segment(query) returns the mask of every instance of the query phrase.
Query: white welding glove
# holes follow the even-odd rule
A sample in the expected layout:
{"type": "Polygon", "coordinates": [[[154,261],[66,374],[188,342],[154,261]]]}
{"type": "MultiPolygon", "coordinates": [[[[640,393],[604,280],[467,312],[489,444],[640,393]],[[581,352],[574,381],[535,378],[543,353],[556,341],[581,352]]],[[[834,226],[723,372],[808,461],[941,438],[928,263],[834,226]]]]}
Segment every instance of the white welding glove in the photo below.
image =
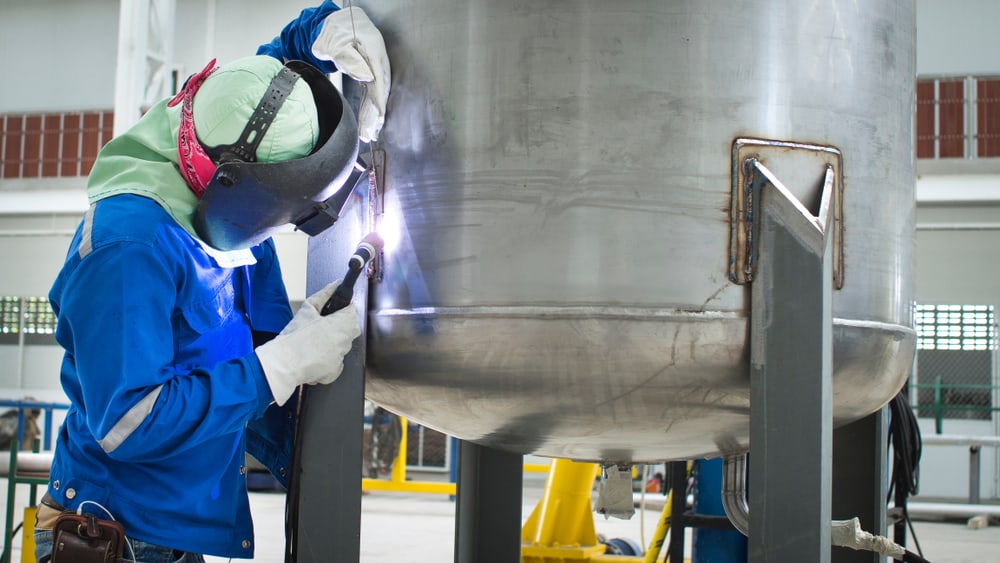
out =
{"type": "Polygon", "coordinates": [[[320,316],[319,311],[339,284],[340,279],[312,295],[304,302],[289,324],[272,340],[256,348],[256,353],[276,403],[281,407],[300,384],[330,384],[342,373],[344,356],[351,350],[353,340],[360,335],[360,324],[355,308],[350,305],[327,316],[320,316]]]}
{"type": "Polygon", "coordinates": [[[331,61],[343,72],[357,81],[365,84],[365,90],[358,116],[359,136],[361,141],[370,142],[376,139],[383,126],[391,78],[390,64],[382,35],[360,7],[348,7],[329,14],[325,19],[321,30],[312,46],[312,53],[318,59],[331,61]]]}

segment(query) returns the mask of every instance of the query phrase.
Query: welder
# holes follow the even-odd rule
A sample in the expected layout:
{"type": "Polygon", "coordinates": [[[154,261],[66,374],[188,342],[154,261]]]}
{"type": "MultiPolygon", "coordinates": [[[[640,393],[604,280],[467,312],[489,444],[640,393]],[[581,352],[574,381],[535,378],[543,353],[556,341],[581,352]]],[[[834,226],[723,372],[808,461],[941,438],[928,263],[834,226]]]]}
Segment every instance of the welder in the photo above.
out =
{"type": "Polygon", "coordinates": [[[48,487],[38,511],[35,536],[37,560],[74,561],[69,543],[61,541],[53,554],[53,528],[66,511],[92,514],[103,521],[117,520],[124,528],[126,561],[204,561],[203,554],[233,558],[253,558],[254,538],[246,486],[245,454],[250,453],[285,483],[294,424],[292,405],[298,385],[332,383],[360,330],[357,309],[351,305],[325,317],[318,313],[337,282],[310,296],[293,317],[271,235],[307,212],[307,205],[328,197],[355,164],[359,141],[374,142],[383,126],[391,73],[382,36],[362,10],[325,3],[305,10],[255,55],[217,66],[213,62],[189,78],[177,96],[155,104],[133,127],[106,144],[86,182],[90,203],[48,297],[57,316],[56,339],[65,350],[60,379],[71,405],[58,435],[48,487]],[[326,76],[337,70],[366,85],[357,116],[326,76]]]}

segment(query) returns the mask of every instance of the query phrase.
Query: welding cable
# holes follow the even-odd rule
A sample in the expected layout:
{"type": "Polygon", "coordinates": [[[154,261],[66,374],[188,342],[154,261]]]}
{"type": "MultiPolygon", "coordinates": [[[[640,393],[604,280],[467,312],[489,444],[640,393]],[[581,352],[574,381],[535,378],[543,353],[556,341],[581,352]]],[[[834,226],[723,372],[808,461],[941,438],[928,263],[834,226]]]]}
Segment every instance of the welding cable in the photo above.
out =
{"type": "Polygon", "coordinates": [[[874,535],[865,531],[861,527],[859,518],[855,518],[848,520],[833,521],[831,529],[831,541],[832,545],[858,550],[869,551],[907,563],[931,563],[919,555],[911,552],[886,537],[874,535]]]}
{"type": "MultiPolygon", "coordinates": [[[[919,463],[922,452],[922,443],[919,429],[916,419],[904,393],[900,392],[890,401],[890,417],[889,435],[894,451],[892,479],[890,485],[900,487],[907,496],[917,494],[919,485],[919,463]]],[[[890,488],[889,494],[891,499],[892,488],[890,488]]]]}
{"type": "MultiPolygon", "coordinates": [[[[892,447],[893,467],[887,497],[887,504],[894,496],[894,492],[898,491],[904,498],[917,494],[919,486],[919,464],[922,453],[922,441],[916,418],[906,396],[905,391],[901,391],[890,402],[890,420],[888,437],[892,447]]],[[[918,553],[922,556],[922,550],[906,507],[905,502],[899,507],[918,553]]]]}
{"type": "Polygon", "coordinates": [[[905,563],[931,563],[921,556],[910,551],[906,549],[904,556],[902,560],[905,563]]]}

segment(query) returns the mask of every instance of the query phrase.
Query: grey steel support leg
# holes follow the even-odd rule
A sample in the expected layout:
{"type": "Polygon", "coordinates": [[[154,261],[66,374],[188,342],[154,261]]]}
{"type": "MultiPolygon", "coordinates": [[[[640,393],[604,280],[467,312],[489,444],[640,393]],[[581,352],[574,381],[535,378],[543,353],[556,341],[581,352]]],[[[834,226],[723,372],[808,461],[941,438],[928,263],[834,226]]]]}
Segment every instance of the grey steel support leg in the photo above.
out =
{"type": "MultiPolygon", "coordinates": [[[[286,515],[292,522],[285,563],[359,563],[360,557],[362,454],[364,427],[364,363],[366,355],[366,337],[364,333],[354,341],[352,351],[345,357],[343,371],[336,381],[328,385],[306,386],[303,392],[298,434],[300,458],[294,476],[299,482],[289,490],[289,509],[298,507],[286,515]]],[[[362,221],[352,214],[344,214],[337,227],[309,241],[309,294],[319,290],[326,284],[344,276],[350,255],[360,238],[362,221]]],[[[366,279],[362,278],[355,284],[353,304],[364,310],[368,295],[366,279]]]]}
{"type": "Polygon", "coordinates": [[[788,192],[772,183],[764,183],[760,188],[758,272],[752,284],[751,323],[751,405],[749,497],[750,510],[749,559],[750,563],[798,561],[830,562],[832,423],[831,375],[832,368],[831,263],[831,237],[824,236],[825,220],[813,217],[788,192]]]}
{"type": "MultiPolygon", "coordinates": [[[[832,519],[843,520],[858,517],[864,530],[879,536],[886,536],[887,455],[888,441],[887,408],[833,431],[832,519]]],[[[841,547],[833,547],[831,563],[881,563],[885,558],[869,551],[858,551],[841,547]]]]}
{"type": "Polygon", "coordinates": [[[306,387],[299,424],[303,425],[301,459],[298,476],[300,480],[294,561],[298,563],[358,563],[360,559],[362,444],[364,429],[364,371],[360,358],[364,357],[356,348],[346,359],[343,374],[331,385],[306,387]]]}
{"type": "Polygon", "coordinates": [[[455,563],[520,563],[523,472],[523,456],[477,445],[470,442],[460,441],[459,451],[457,489],[455,563]]]}

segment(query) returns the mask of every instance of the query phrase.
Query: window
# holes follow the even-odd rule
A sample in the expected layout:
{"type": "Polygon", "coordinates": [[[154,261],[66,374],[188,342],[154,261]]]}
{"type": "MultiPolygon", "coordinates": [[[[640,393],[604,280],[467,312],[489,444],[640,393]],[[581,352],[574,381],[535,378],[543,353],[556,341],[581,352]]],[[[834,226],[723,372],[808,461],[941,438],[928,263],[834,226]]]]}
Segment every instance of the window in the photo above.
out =
{"type": "Polygon", "coordinates": [[[981,78],[977,83],[977,96],[978,102],[977,109],[978,157],[1000,157],[1000,79],[986,80],[981,78]]]}
{"type": "Polygon", "coordinates": [[[992,402],[993,378],[993,358],[996,345],[994,307],[989,305],[917,305],[915,321],[917,333],[917,373],[915,386],[917,393],[917,415],[939,418],[989,419],[994,406],[992,402]]]}
{"type": "Polygon", "coordinates": [[[20,298],[16,297],[6,297],[0,297],[0,321],[2,321],[2,326],[0,326],[0,333],[5,334],[16,334],[20,332],[20,298]]]}
{"type": "Polygon", "coordinates": [[[992,350],[994,346],[994,313],[993,306],[981,305],[917,305],[915,322],[918,335],[918,350],[992,350]]]}
{"type": "Polygon", "coordinates": [[[916,157],[922,159],[973,158],[991,158],[1000,157],[1000,78],[993,76],[968,76],[964,77],[921,77],[916,84],[916,157]]]}
{"type": "Polygon", "coordinates": [[[53,344],[53,337],[56,325],[56,319],[47,299],[43,297],[0,296],[0,343],[17,343],[23,338],[30,343],[53,344]]]}
{"type": "Polygon", "coordinates": [[[113,111],[61,112],[39,114],[0,114],[0,180],[24,178],[76,177],[89,175],[100,148],[110,140],[113,130],[113,111]]]}

